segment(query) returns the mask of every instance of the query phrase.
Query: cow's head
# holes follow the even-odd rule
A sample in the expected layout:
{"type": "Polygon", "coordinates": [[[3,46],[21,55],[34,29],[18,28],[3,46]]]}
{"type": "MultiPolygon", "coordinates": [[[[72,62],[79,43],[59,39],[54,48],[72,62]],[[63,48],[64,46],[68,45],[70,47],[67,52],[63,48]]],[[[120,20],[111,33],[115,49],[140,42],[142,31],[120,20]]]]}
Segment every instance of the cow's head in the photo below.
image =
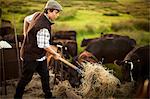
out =
{"type": "Polygon", "coordinates": [[[123,76],[122,80],[125,81],[133,81],[133,77],[132,72],[134,67],[132,62],[127,60],[126,61],[122,61],[116,60],[115,63],[116,64],[122,67],[121,68],[121,69],[123,76]]]}
{"type": "Polygon", "coordinates": [[[114,63],[118,65],[122,67],[121,68],[123,76],[123,81],[133,81],[133,80],[137,81],[138,77],[139,77],[141,69],[141,65],[140,67],[141,64],[140,59],[136,58],[132,59],[120,61],[116,60],[118,61],[114,61],[116,62],[114,63]]]}
{"type": "Polygon", "coordinates": [[[137,81],[135,82],[143,81],[150,78],[149,73],[149,54],[150,49],[149,45],[147,46],[146,46],[135,48],[127,54],[123,61],[116,61],[115,63],[122,66],[122,71],[124,76],[124,80],[127,81],[131,81],[131,74],[133,78],[133,80],[137,81]]]}

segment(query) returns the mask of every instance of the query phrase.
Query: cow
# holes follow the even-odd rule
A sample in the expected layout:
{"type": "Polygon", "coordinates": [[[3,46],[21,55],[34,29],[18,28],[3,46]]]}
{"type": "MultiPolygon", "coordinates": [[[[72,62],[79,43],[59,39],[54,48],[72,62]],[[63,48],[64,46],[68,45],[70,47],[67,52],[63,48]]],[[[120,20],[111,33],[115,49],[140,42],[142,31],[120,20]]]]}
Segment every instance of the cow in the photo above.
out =
{"type": "MultiPolygon", "coordinates": [[[[81,80],[81,76],[80,73],[79,75],[77,71],[63,63],[64,62],[54,60],[51,54],[49,54],[49,56],[47,52],[48,58],[48,62],[49,66],[48,65],[49,69],[51,69],[55,75],[56,78],[61,81],[68,80],[72,86],[73,87],[78,87],[81,83],[80,78],[81,80]]],[[[64,54],[63,56],[59,48],[55,47],[53,49],[58,51],[62,56],[63,58],[64,56],[64,54]]],[[[57,84],[57,82],[54,83],[57,84]]]]}
{"type": "Polygon", "coordinates": [[[77,50],[78,50],[77,46],[76,35],[76,31],[70,30],[66,31],[58,31],[53,33],[52,38],[52,39],[54,43],[55,46],[57,43],[62,44],[62,46],[65,46],[62,48],[66,48],[64,50],[65,53],[63,54],[68,56],[65,57],[69,57],[69,56],[73,57],[77,55],[77,50]],[[68,51],[65,51],[66,50],[68,51]]]}
{"type": "Polygon", "coordinates": [[[134,97],[142,98],[146,98],[150,97],[150,92],[149,94],[150,88],[149,84],[150,86],[149,77],[150,79],[149,72],[150,74],[149,70],[150,60],[149,61],[150,49],[150,45],[144,45],[146,46],[137,47],[130,51],[126,56],[123,61],[119,61],[117,60],[114,62],[122,67],[123,79],[125,81],[135,81],[136,95],[134,97]]]}
{"type": "Polygon", "coordinates": [[[78,51],[77,46],[77,42],[75,40],[61,39],[56,39],[58,40],[53,40],[53,41],[55,45],[59,44],[63,46],[63,52],[62,53],[65,57],[65,58],[69,59],[71,55],[71,57],[73,57],[77,56],[77,49],[78,51]]]}
{"type": "Polygon", "coordinates": [[[101,37],[101,38],[90,41],[83,52],[86,51],[90,53],[95,57],[96,57],[99,62],[102,61],[102,63],[112,63],[115,62],[113,61],[117,59],[119,60],[123,60],[127,53],[132,50],[135,46],[136,45],[136,41],[135,40],[130,38],[127,36],[123,36],[112,34],[108,34],[110,35],[103,35],[103,37],[101,37]]]}
{"type": "MultiPolygon", "coordinates": [[[[7,34],[9,35],[5,35],[3,38],[3,40],[4,40],[10,43],[16,43],[16,41],[15,34],[7,34]]],[[[24,36],[25,35],[16,35],[18,43],[19,42],[23,42],[24,36]]]]}
{"type": "Polygon", "coordinates": [[[122,39],[122,37],[125,38],[129,39],[129,37],[127,36],[122,36],[115,34],[104,34],[102,32],[100,37],[92,38],[84,38],[82,41],[80,46],[83,47],[87,46],[90,42],[98,39],[113,39],[121,37],[122,39]]]}
{"type": "Polygon", "coordinates": [[[132,79],[136,81],[140,80],[144,80],[149,79],[149,59],[150,49],[150,45],[145,45],[147,46],[137,47],[135,48],[129,52],[126,56],[123,61],[119,61],[118,63],[118,60],[114,62],[118,64],[118,65],[122,65],[123,73],[125,75],[124,78],[125,76],[124,80],[127,81],[131,81],[132,79]],[[131,77],[130,72],[132,68],[132,74],[133,78],[131,79],[130,77],[130,75],[131,77]]]}
{"type": "Polygon", "coordinates": [[[18,43],[18,47],[21,47],[21,45],[23,41],[24,36],[22,35],[8,34],[6,35],[2,38],[2,39],[7,42],[14,48],[16,48],[16,43],[18,43]]]}
{"type": "Polygon", "coordinates": [[[98,63],[99,62],[95,56],[91,53],[87,51],[84,51],[78,55],[74,57],[73,56],[72,63],[75,65],[80,66],[82,62],[83,63],[86,62],[84,63],[88,62],[93,63],[98,63]]]}
{"type": "Polygon", "coordinates": [[[4,36],[10,34],[14,34],[14,29],[12,25],[11,21],[7,20],[3,20],[3,18],[1,21],[0,34],[3,38],[4,36]]]}
{"type": "Polygon", "coordinates": [[[0,41],[3,40],[2,36],[0,36],[0,41]]]}
{"type": "MultiPolygon", "coordinates": [[[[61,56],[64,57],[66,59],[71,59],[69,58],[77,56],[77,50],[78,50],[77,48],[76,33],[75,31],[59,31],[54,33],[53,33],[52,37],[53,43],[53,45],[57,46],[59,48],[53,48],[56,50],[63,55],[61,56]]],[[[50,64],[51,66],[48,67],[54,66],[52,68],[54,72],[56,74],[56,78],[59,80],[69,80],[70,84],[74,87],[79,85],[79,81],[78,78],[79,80],[78,74],[75,70],[70,67],[67,66],[59,61],[55,61],[51,56],[52,55],[48,55],[48,65],[50,64]]]]}
{"type": "Polygon", "coordinates": [[[76,41],[76,31],[70,30],[66,31],[58,31],[53,33],[53,37],[52,38],[53,40],[60,39],[74,40],[76,41]]]}
{"type": "Polygon", "coordinates": [[[84,38],[82,41],[80,46],[83,47],[87,46],[89,42],[93,41],[91,40],[96,40],[100,38],[84,38]]]}

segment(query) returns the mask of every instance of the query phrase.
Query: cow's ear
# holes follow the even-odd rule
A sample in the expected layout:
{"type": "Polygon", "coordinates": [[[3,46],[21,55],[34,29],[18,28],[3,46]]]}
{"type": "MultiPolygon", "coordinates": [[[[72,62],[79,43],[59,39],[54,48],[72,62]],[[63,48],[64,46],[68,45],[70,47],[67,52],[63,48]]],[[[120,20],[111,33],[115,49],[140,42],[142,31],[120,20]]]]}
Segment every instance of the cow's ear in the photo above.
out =
{"type": "Polygon", "coordinates": [[[115,60],[114,63],[116,65],[117,65],[121,66],[123,62],[119,60],[115,60]]]}

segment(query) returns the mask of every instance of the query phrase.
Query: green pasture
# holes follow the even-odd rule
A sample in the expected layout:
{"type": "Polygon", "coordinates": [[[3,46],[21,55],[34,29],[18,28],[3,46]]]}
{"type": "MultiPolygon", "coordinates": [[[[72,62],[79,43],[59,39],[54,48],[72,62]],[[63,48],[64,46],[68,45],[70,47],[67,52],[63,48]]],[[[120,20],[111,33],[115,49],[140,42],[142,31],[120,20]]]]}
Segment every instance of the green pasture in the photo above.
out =
{"type": "MultiPolygon", "coordinates": [[[[60,17],[56,21],[53,30],[54,32],[60,30],[74,30],[77,32],[78,52],[81,52],[84,48],[80,48],[80,44],[83,38],[92,38],[100,36],[101,31],[102,32],[106,34],[115,33],[113,34],[125,35],[129,36],[137,41],[137,45],[144,45],[149,44],[150,36],[149,27],[150,21],[148,9],[149,9],[148,5],[150,2],[147,0],[94,0],[57,0],[62,4],[63,8],[63,12],[61,12],[60,17]]],[[[2,10],[2,19],[6,19],[11,20],[17,31],[17,34],[22,34],[23,22],[24,17],[33,13],[37,11],[43,11],[43,8],[47,0],[1,0],[0,3],[2,4],[1,8],[2,10]]]]}

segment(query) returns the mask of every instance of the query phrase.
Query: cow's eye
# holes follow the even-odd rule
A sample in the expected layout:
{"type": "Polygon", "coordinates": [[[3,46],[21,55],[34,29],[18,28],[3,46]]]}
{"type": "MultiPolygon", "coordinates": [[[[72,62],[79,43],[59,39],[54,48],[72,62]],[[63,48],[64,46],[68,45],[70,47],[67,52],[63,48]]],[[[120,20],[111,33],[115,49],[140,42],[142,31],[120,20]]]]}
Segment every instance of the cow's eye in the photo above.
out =
{"type": "Polygon", "coordinates": [[[126,65],[128,62],[129,61],[125,61],[126,65]]]}
{"type": "Polygon", "coordinates": [[[138,59],[137,62],[140,62],[140,59],[138,59]]]}

